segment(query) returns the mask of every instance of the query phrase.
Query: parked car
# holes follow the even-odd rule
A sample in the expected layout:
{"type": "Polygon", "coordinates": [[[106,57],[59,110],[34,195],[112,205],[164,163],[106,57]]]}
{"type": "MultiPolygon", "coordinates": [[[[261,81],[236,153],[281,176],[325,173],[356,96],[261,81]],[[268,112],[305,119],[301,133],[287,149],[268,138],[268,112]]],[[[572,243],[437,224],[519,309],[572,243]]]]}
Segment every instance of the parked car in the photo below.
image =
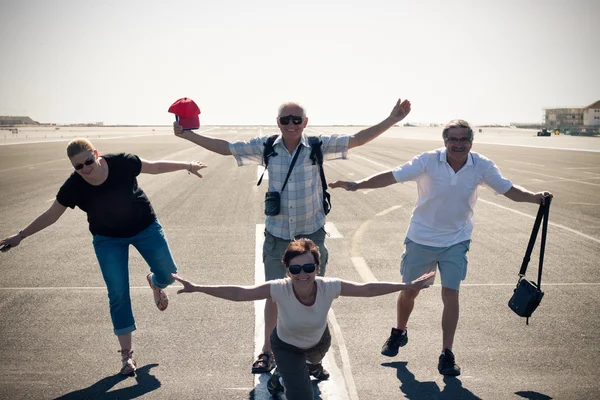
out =
{"type": "Polygon", "coordinates": [[[549,131],[545,128],[541,129],[543,130],[537,132],[537,136],[551,136],[551,132],[549,131]]]}

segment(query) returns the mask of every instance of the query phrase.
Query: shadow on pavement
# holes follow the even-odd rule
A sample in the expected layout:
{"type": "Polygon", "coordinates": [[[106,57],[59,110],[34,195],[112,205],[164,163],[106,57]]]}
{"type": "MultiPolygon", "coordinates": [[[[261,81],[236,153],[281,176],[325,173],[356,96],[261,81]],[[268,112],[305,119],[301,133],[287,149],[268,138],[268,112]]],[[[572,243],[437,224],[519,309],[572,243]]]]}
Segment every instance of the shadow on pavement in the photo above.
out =
{"type": "Polygon", "coordinates": [[[444,387],[442,391],[436,382],[421,382],[415,379],[414,374],[409,371],[407,367],[407,362],[389,362],[380,365],[397,369],[397,376],[401,383],[400,389],[408,399],[441,399],[453,400],[457,399],[466,400],[482,400],[477,396],[467,389],[462,386],[462,382],[457,377],[444,377],[444,387]]]}
{"type": "Polygon", "coordinates": [[[139,397],[154,390],[158,389],[161,385],[160,381],[154,376],[149,373],[151,368],[158,366],[158,364],[149,364],[137,369],[135,378],[137,385],[108,392],[112,387],[125,380],[131,378],[119,374],[106,377],[87,388],[71,392],[60,397],[55,400],[95,399],[109,400],[126,399],[131,399],[139,397]]]}
{"type": "Polygon", "coordinates": [[[515,392],[515,394],[529,400],[550,400],[553,398],[552,397],[533,391],[517,391],[519,392],[515,392]]]}
{"type": "MultiPolygon", "coordinates": [[[[257,388],[252,389],[249,394],[249,400],[254,400],[260,395],[257,393],[268,393],[266,386],[268,380],[271,376],[271,373],[263,373],[259,378],[259,383],[257,384],[257,388]]],[[[312,387],[313,385],[314,400],[322,400],[320,388],[318,387],[319,381],[311,378],[312,387]]],[[[272,399],[285,399],[282,393],[277,396],[268,395],[268,397],[272,399]]]]}

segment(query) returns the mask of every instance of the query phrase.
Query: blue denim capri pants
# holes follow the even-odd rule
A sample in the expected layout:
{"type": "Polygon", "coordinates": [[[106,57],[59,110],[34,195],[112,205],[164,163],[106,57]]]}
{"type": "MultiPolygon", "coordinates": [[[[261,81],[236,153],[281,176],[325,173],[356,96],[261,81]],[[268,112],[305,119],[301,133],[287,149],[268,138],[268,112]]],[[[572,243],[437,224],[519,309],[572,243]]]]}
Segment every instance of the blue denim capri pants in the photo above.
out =
{"type": "Polygon", "coordinates": [[[174,261],[161,225],[156,219],[150,226],[131,238],[117,238],[98,235],[93,235],[93,244],[103,277],[107,286],[111,317],[115,335],[123,335],[136,330],[131,304],[128,267],[129,257],[129,246],[133,245],[148,264],[153,274],[152,278],[154,285],[162,289],[173,283],[175,279],[170,275],[177,272],[177,267],[174,261]]]}

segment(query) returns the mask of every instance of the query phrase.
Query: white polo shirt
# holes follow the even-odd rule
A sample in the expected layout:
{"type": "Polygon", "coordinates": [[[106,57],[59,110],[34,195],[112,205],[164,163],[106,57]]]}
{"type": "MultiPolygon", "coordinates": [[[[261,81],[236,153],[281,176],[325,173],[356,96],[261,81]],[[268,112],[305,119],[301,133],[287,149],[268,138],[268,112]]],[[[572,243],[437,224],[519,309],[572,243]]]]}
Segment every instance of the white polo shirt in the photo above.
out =
{"type": "Polygon", "coordinates": [[[502,176],[499,170],[493,161],[475,152],[470,152],[467,162],[458,172],[454,171],[447,161],[446,148],[441,148],[436,150],[420,154],[404,165],[396,167],[392,172],[397,182],[416,181],[418,190],[418,196],[407,233],[407,237],[414,242],[423,245],[439,247],[448,247],[471,238],[473,227],[472,219],[478,196],[478,189],[479,185],[485,185],[492,189],[496,194],[505,194],[512,186],[512,182],[502,176]]]}

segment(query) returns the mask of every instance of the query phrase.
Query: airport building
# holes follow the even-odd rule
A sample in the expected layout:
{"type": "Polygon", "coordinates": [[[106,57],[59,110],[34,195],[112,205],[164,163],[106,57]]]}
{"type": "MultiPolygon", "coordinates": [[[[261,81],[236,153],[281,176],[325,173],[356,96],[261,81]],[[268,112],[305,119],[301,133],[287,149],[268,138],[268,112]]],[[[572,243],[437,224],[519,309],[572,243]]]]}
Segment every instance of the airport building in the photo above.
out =
{"type": "Polygon", "coordinates": [[[590,128],[593,130],[600,128],[600,100],[583,108],[545,108],[544,111],[545,118],[544,125],[550,129],[570,129],[574,128],[581,129],[586,129],[590,128]]]}

